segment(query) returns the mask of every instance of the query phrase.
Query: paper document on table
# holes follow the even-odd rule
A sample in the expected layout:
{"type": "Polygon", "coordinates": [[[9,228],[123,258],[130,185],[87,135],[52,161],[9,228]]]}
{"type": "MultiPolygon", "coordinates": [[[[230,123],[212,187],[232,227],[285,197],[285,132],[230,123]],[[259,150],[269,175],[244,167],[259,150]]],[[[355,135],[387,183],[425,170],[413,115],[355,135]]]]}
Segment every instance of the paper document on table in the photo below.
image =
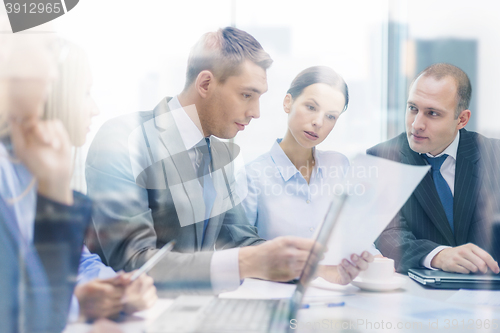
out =
{"type": "MultiPolygon", "coordinates": [[[[482,318],[479,312],[474,309],[445,302],[422,297],[415,296],[407,293],[389,293],[379,297],[359,295],[349,298],[346,302],[351,307],[376,313],[384,317],[388,316],[389,322],[391,318],[407,318],[416,321],[412,324],[412,328],[425,328],[437,320],[442,323],[439,328],[444,327],[444,321],[460,320],[464,318],[482,318]]],[[[417,331],[423,330],[410,330],[410,332],[417,331]]],[[[401,332],[406,330],[397,330],[401,332]]]]}
{"type": "Polygon", "coordinates": [[[455,303],[462,303],[474,305],[495,306],[500,306],[500,291],[484,290],[473,290],[461,289],[450,297],[446,302],[455,303]]]}
{"type": "Polygon", "coordinates": [[[344,183],[344,190],[349,196],[345,203],[337,224],[329,241],[328,251],[320,264],[336,265],[340,263],[343,258],[349,258],[352,253],[359,254],[365,250],[369,249],[371,245],[394,217],[408,199],[428,171],[431,166],[416,166],[399,163],[369,155],[358,155],[352,161],[344,183]]]}
{"type": "Polygon", "coordinates": [[[255,299],[283,299],[292,297],[297,285],[293,284],[289,284],[270,281],[246,278],[241,286],[237,290],[220,294],[218,298],[235,298],[242,299],[240,298],[255,299]]]}

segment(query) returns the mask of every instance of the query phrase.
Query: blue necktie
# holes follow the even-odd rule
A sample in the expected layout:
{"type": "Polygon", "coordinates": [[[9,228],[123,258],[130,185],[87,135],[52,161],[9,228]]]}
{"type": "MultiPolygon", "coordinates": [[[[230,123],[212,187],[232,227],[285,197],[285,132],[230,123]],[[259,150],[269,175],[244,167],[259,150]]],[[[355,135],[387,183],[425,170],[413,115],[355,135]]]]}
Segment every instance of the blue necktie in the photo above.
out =
{"type": "Polygon", "coordinates": [[[435,158],[428,157],[427,155],[423,155],[428,162],[431,166],[432,175],[435,186],[444,209],[447,218],[452,231],[454,233],[453,216],[453,195],[446,181],[442,175],[440,169],[442,165],[448,156],[447,154],[443,154],[442,156],[435,158]]]}
{"type": "Polygon", "coordinates": [[[210,217],[211,211],[217,194],[216,193],[210,173],[210,167],[212,158],[211,153],[210,146],[210,142],[209,138],[205,138],[206,145],[201,142],[198,144],[197,148],[200,153],[201,160],[198,161],[198,165],[197,176],[199,181],[203,188],[203,197],[206,209],[205,210],[205,216],[203,234],[202,241],[202,245],[204,240],[206,231],[210,217]]]}

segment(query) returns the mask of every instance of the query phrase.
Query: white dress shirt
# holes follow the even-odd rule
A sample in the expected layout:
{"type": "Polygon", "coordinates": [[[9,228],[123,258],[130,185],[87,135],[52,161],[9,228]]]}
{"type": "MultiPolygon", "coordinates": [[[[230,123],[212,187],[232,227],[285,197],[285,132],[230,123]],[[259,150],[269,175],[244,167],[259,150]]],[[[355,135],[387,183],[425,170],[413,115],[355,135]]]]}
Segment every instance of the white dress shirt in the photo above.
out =
{"type": "MultiPolygon", "coordinates": [[[[432,158],[439,157],[446,153],[448,156],[442,165],[440,171],[443,177],[447,183],[453,195],[454,195],[455,172],[456,166],[456,160],[460,136],[460,132],[458,132],[453,142],[441,153],[435,156],[434,156],[429,153],[425,154],[432,158]]],[[[423,261],[423,266],[429,269],[436,270],[435,268],[431,267],[431,263],[433,258],[441,251],[446,248],[451,246],[438,246],[425,257],[423,261]]],[[[431,172],[431,170],[428,171],[431,172]]]]}
{"type": "MultiPolygon", "coordinates": [[[[239,248],[225,250],[214,252],[211,262],[210,271],[212,288],[216,294],[236,289],[240,285],[239,262],[239,248]]],[[[168,105],[177,127],[179,130],[181,137],[189,156],[195,170],[197,168],[196,160],[198,152],[194,148],[204,137],[201,131],[190,118],[178,100],[177,95],[169,101],[168,105]]]]}
{"type": "MultiPolygon", "coordinates": [[[[245,172],[240,172],[237,179],[238,193],[244,193],[248,191],[242,202],[243,207],[250,223],[256,226],[261,237],[265,239],[271,239],[281,236],[290,235],[308,238],[312,238],[316,229],[323,220],[330,204],[332,195],[342,190],[344,177],[349,169],[349,162],[346,156],[338,152],[313,150],[315,164],[308,183],[279,145],[282,139],[278,139],[273,145],[270,151],[262,155],[245,166],[245,172]]],[[[375,255],[380,253],[373,245],[368,250],[375,255]]]]}

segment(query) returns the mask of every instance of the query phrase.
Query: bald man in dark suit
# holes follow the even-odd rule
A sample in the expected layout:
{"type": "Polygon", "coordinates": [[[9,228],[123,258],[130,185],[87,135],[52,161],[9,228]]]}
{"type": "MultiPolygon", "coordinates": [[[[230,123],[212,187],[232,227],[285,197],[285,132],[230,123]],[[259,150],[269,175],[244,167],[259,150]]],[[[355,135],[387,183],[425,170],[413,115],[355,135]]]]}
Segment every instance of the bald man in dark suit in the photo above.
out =
{"type": "Polygon", "coordinates": [[[495,234],[498,224],[496,220],[500,211],[499,184],[500,141],[487,138],[479,134],[464,129],[472,114],[468,107],[471,94],[471,86],[468,77],[461,69],[449,64],[434,64],[420,73],[411,85],[407,104],[406,119],[406,132],[388,141],[368,149],[367,153],[373,155],[412,165],[431,165],[431,169],[395,218],[377,240],[377,246],[384,255],[395,259],[397,271],[405,273],[409,268],[424,267],[446,271],[463,273],[492,271],[499,274],[499,266],[495,260],[498,256],[498,248],[495,244],[495,234]]]}

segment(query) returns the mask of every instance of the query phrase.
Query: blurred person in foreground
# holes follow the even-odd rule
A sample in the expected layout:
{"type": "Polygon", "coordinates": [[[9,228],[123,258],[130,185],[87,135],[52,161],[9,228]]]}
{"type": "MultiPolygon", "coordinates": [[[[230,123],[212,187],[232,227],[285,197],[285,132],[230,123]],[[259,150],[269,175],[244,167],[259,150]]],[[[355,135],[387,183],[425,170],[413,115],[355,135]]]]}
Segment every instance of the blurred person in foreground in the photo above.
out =
{"type": "Polygon", "coordinates": [[[69,141],[62,124],[57,121],[40,121],[44,104],[52,82],[57,74],[56,68],[57,44],[53,33],[27,33],[19,34],[2,34],[0,52],[0,90],[2,94],[0,114],[0,293],[0,321],[4,332],[59,332],[65,327],[85,232],[90,218],[91,208],[89,200],[71,191],[69,187],[71,164],[69,141]]]}
{"type": "MultiPolygon", "coordinates": [[[[53,82],[57,77],[57,61],[59,57],[59,44],[54,33],[27,33],[22,34],[2,34],[0,41],[0,139],[0,276],[0,320],[6,332],[60,332],[66,324],[80,259],[84,270],[87,262],[81,255],[84,235],[90,218],[91,208],[90,201],[81,194],[71,191],[69,184],[71,178],[72,168],[69,136],[59,120],[41,120],[47,97],[53,82]]],[[[132,311],[145,307],[140,302],[143,297],[140,293],[152,289],[151,281],[143,281],[135,286],[150,284],[145,290],[128,292],[124,299],[119,295],[121,303],[119,310],[132,311]]],[[[84,313],[86,319],[105,315],[103,301],[95,301],[94,316],[84,313]]],[[[123,275],[113,281],[118,286],[127,284],[129,276],[123,275]]],[[[94,293],[85,298],[107,301],[103,295],[94,293]]],[[[85,286],[97,285],[93,283],[85,286]]]]}
{"type": "Polygon", "coordinates": [[[472,90],[469,78],[460,68],[449,64],[439,63],[430,66],[420,73],[410,86],[406,112],[406,132],[388,141],[368,149],[367,153],[407,164],[420,165],[431,165],[431,169],[398,214],[381,235],[376,243],[382,254],[394,259],[397,271],[404,273],[410,268],[426,268],[466,274],[471,273],[499,273],[498,258],[499,251],[498,240],[493,237],[494,231],[498,232],[498,220],[500,209],[500,175],[499,171],[500,151],[500,140],[490,139],[464,128],[471,117],[469,106],[472,90]]]}
{"type": "MultiPolygon", "coordinates": [[[[128,314],[151,307],[157,299],[155,286],[151,277],[143,275],[133,282],[129,281],[132,273],[118,275],[109,267],[104,265],[98,255],[90,253],[86,246],[83,246],[80,262],[76,288],[74,293],[78,301],[74,298],[71,310],[71,321],[76,319],[79,315],[85,319],[116,317],[121,312],[128,314]]],[[[84,144],[93,117],[100,113],[91,95],[92,77],[88,60],[84,51],[71,42],[60,40],[61,46],[61,58],[58,68],[58,77],[54,80],[45,109],[45,120],[59,120],[68,132],[70,143],[77,148],[84,144]]]]}

